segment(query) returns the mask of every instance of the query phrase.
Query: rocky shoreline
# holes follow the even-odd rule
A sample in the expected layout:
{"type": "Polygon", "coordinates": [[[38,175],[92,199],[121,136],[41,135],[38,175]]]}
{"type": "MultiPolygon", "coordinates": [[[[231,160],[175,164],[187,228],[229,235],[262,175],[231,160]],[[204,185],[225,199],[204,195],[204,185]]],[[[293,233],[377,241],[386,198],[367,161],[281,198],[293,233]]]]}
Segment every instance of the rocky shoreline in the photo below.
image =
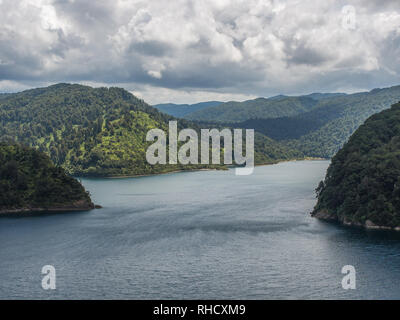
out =
{"type": "Polygon", "coordinates": [[[14,208],[0,209],[0,215],[26,214],[34,213],[57,212],[80,211],[87,211],[101,208],[101,205],[96,205],[86,200],[79,200],[69,204],[65,205],[56,205],[49,207],[34,207],[14,208]]]}
{"type": "Polygon", "coordinates": [[[320,220],[327,221],[336,222],[340,223],[345,226],[362,227],[369,230],[383,230],[396,231],[400,231],[400,226],[394,227],[382,226],[374,224],[371,220],[366,220],[364,224],[359,222],[354,222],[349,220],[345,218],[340,218],[333,214],[325,210],[321,210],[319,211],[311,214],[311,216],[320,220]]]}

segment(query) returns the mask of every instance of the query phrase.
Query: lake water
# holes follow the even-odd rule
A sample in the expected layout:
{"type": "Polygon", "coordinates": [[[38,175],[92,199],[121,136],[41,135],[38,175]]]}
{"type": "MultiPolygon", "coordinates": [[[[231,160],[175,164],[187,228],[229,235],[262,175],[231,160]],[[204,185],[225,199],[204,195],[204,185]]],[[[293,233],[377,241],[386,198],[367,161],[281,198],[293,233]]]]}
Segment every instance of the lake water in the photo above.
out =
{"type": "Polygon", "coordinates": [[[314,189],[324,176],[329,161],[301,161],[258,167],[252,176],[235,176],[234,170],[178,173],[157,176],[123,179],[83,179],[84,186],[90,191],[95,202],[104,206],[102,210],[26,217],[0,217],[0,298],[91,299],[288,299],[373,299],[400,299],[400,234],[394,233],[364,231],[321,222],[310,217],[309,213],[315,203],[314,189]],[[43,265],[52,265],[56,268],[57,290],[44,291],[41,286],[43,265]],[[344,290],[341,285],[343,265],[353,265],[356,270],[357,290],[344,290]]]}

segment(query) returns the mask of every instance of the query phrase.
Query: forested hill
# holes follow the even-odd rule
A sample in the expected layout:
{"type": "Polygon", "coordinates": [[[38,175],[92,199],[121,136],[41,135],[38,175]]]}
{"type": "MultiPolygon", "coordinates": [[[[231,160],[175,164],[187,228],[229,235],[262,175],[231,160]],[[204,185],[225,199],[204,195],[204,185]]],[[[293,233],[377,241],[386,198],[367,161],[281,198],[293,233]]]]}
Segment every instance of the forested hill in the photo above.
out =
{"type": "Polygon", "coordinates": [[[309,113],[301,115],[296,118],[304,121],[313,128],[310,131],[294,140],[290,141],[287,145],[300,150],[309,156],[318,157],[332,157],[339,150],[352,134],[367,118],[376,113],[389,108],[400,100],[400,85],[388,88],[380,89],[375,89],[369,92],[360,93],[326,99],[320,102],[319,106],[309,113]]]}
{"type": "Polygon", "coordinates": [[[0,143],[0,213],[11,213],[23,211],[40,210],[60,211],[69,210],[87,210],[95,208],[89,195],[78,181],[67,175],[62,168],[55,167],[46,155],[31,148],[23,147],[13,144],[0,143]]]}
{"type": "Polygon", "coordinates": [[[259,118],[266,119],[283,117],[288,116],[294,116],[312,109],[318,102],[318,101],[309,97],[287,97],[284,96],[280,97],[267,99],[265,98],[259,98],[242,102],[227,102],[213,107],[209,107],[189,114],[184,118],[192,120],[201,121],[234,122],[240,122],[249,119],[259,118]]]}
{"type": "Polygon", "coordinates": [[[325,181],[320,183],[317,189],[318,202],[312,214],[318,218],[338,220],[346,224],[363,225],[370,227],[380,226],[400,229],[400,104],[396,104],[391,108],[371,117],[353,134],[349,140],[333,159],[326,176],[325,181]]]}
{"type": "Polygon", "coordinates": [[[257,131],[276,140],[281,141],[292,148],[302,151],[306,156],[331,158],[347,140],[350,136],[367,118],[373,114],[388,108],[393,104],[400,101],[400,86],[390,87],[392,88],[377,89],[367,92],[345,95],[329,95],[323,94],[323,98],[317,94],[309,95],[319,99],[316,105],[309,112],[302,112],[297,115],[270,119],[266,119],[259,115],[253,118],[235,124],[235,126],[245,128],[253,128],[257,131]]]}
{"type": "MultiPolygon", "coordinates": [[[[121,88],[92,88],[87,86],[67,84],[59,84],[44,88],[34,89],[10,95],[0,100],[0,140],[12,140],[38,149],[48,154],[54,163],[65,168],[68,173],[80,176],[110,176],[137,175],[167,172],[177,170],[197,169],[206,166],[194,165],[149,165],[145,157],[146,149],[152,142],[146,142],[146,135],[149,129],[159,128],[168,133],[168,121],[174,118],[160,112],[121,88]]],[[[279,144],[261,135],[257,135],[256,142],[256,158],[259,163],[268,163],[302,157],[301,153],[279,144]]],[[[185,120],[178,120],[179,129],[190,127],[196,129],[196,125],[185,120]]]]}
{"type": "MultiPolygon", "coordinates": [[[[74,84],[58,84],[49,87],[34,89],[11,95],[0,101],[0,137],[4,140],[15,140],[23,144],[35,147],[49,155],[53,162],[64,167],[69,174],[87,176],[132,175],[148,174],[175,170],[180,168],[167,166],[152,166],[145,160],[145,151],[151,143],[147,143],[145,138],[148,131],[153,128],[159,128],[168,132],[168,122],[172,117],[159,112],[125,90],[120,88],[95,88],[74,84]]],[[[183,126],[186,122],[182,120],[178,125],[183,126]]]]}

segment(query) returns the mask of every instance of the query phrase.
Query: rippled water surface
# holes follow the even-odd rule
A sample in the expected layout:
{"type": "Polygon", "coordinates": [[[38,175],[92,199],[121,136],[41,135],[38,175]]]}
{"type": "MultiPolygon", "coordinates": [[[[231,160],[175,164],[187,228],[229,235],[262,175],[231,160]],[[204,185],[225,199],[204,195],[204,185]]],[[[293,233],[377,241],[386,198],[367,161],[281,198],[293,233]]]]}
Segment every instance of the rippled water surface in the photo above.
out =
{"type": "Polygon", "coordinates": [[[81,298],[160,299],[269,299],[400,298],[400,237],[397,233],[371,232],[323,223],[310,217],[309,213],[315,203],[314,188],[323,177],[328,165],[328,161],[301,161],[258,167],[252,176],[235,176],[233,171],[204,171],[125,179],[86,179],[82,182],[91,193],[95,202],[104,205],[103,209],[89,212],[69,213],[28,217],[1,217],[0,222],[0,299],[15,298],[77,299],[81,298]],[[57,287],[56,291],[44,291],[41,287],[41,267],[52,264],[56,269],[57,287]],[[354,265],[357,272],[357,290],[343,290],[341,284],[341,268],[345,265],[354,265]]]}

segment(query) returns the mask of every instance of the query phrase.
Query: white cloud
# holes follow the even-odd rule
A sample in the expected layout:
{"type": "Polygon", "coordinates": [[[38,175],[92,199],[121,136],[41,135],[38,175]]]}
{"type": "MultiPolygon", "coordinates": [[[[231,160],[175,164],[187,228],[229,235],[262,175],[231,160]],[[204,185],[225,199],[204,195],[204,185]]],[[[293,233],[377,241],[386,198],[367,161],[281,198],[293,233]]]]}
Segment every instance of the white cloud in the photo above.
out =
{"type": "Polygon", "coordinates": [[[162,73],[159,71],[150,70],[149,72],[148,70],[148,74],[152,77],[157,79],[161,79],[162,77],[162,73]]]}
{"type": "Polygon", "coordinates": [[[290,0],[283,1],[265,0],[206,0],[202,1],[182,0],[173,1],[153,0],[106,0],[102,1],[70,0],[3,0],[0,12],[0,81],[14,81],[20,85],[64,81],[116,84],[124,83],[126,87],[146,87],[158,92],[165,90],[177,100],[185,100],[189,91],[194,100],[206,93],[227,95],[264,96],[280,93],[323,91],[335,91],[339,88],[353,87],[368,88],[398,83],[400,78],[400,5],[398,1],[349,0],[345,3],[315,0],[306,1],[290,0]],[[343,5],[351,5],[355,8],[356,20],[355,29],[343,28],[343,5]]]}

